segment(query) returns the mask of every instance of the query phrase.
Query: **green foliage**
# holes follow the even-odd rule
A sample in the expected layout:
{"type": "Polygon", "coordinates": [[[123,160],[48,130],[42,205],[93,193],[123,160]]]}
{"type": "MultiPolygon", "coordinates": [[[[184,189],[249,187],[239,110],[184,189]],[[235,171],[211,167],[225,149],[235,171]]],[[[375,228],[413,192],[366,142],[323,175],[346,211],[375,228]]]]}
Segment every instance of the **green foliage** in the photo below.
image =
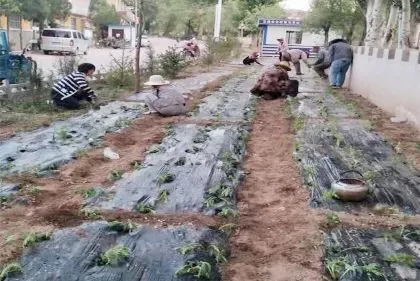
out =
{"type": "Polygon", "coordinates": [[[229,37],[224,40],[217,42],[212,39],[207,40],[207,44],[206,51],[201,58],[205,65],[210,65],[225,61],[233,57],[237,57],[241,54],[242,50],[242,46],[240,42],[235,38],[231,38],[229,37]]]}
{"type": "Polygon", "coordinates": [[[63,77],[68,75],[72,73],[77,70],[79,63],[79,59],[75,56],[64,56],[59,58],[58,62],[54,65],[54,66],[59,77],[63,77]]]}
{"type": "Polygon", "coordinates": [[[135,210],[140,213],[145,214],[151,214],[155,213],[154,207],[151,204],[147,203],[140,203],[136,205],[135,210]]]}
{"type": "Polygon", "coordinates": [[[357,264],[349,264],[345,257],[341,257],[329,260],[326,260],[325,267],[326,271],[334,281],[342,280],[347,274],[352,273],[359,273],[363,276],[367,276],[369,279],[373,277],[384,277],[384,273],[379,265],[375,263],[364,265],[361,266],[357,264]]]}
{"type": "Polygon", "coordinates": [[[385,257],[385,261],[391,264],[397,264],[414,268],[415,266],[415,257],[411,255],[409,255],[405,253],[398,253],[400,254],[396,254],[385,257]]]}
{"type": "Polygon", "coordinates": [[[341,222],[339,217],[335,214],[333,213],[329,213],[328,215],[327,213],[325,225],[330,228],[332,228],[338,226],[340,223],[341,222]]]}
{"type": "Polygon", "coordinates": [[[322,196],[323,200],[328,201],[335,199],[339,199],[339,197],[336,193],[335,191],[331,190],[327,191],[325,191],[322,196]]]}
{"type": "Polygon", "coordinates": [[[129,220],[127,221],[129,222],[124,223],[117,221],[113,221],[108,223],[108,229],[122,233],[130,233],[139,227],[139,226],[133,223],[129,220]]]}
{"type": "MultiPolygon", "coordinates": [[[[247,33],[256,34],[259,30],[257,23],[259,18],[283,18],[286,14],[282,7],[277,3],[268,4],[264,3],[265,4],[250,5],[248,9],[244,13],[244,17],[241,22],[242,26],[247,33]]],[[[262,1],[252,1],[255,2],[264,2],[262,1]]],[[[263,1],[266,2],[270,2],[270,1],[263,1]]],[[[250,0],[246,2],[251,2],[250,0]]],[[[276,1],[271,1],[272,2],[276,1]]]]}
{"type": "Polygon", "coordinates": [[[106,265],[112,266],[116,266],[120,264],[129,259],[130,255],[131,255],[130,251],[128,247],[122,245],[118,245],[108,250],[100,256],[98,263],[98,264],[103,266],[106,265]]]}
{"type": "Polygon", "coordinates": [[[227,218],[231,216],[236,217],[238,214],[235,210],[229,207],[224,207],[218,214],[218,216],[225,218],[227,218]]]}
{"type": "Polygon", "coordinates": [[[100,211],[88,208],[83,208],[80,212],[82,215],[89,219],[97,219],[101,218],[101,216],[100,211]]]}
{"type": "Polygon", "coordinates": [[[160,185],[170,183],[174,181],[176,177],[175,174],[168,172],[164,174],[159,177],[158,182],[160,185]]]}
{"type": "Polygon", "coordinates": [[[180,276],[185,275],[192,275],[197,278],[201,278],[209,280],[211,276],[211,265],[207,262],[199,261],[197,262],[188,262],[185,266],[178,270],[177,269],[176,275],[180,276]]]}
{"type": "Polygon", "coordinates": [[[203,245],[202,245],[198,243],[190,243],[192,244],[185,245],[181,247],[175,249],[181,254],[184,255],[186,255],[197,250],[201,250],[204,249],[203,245]]]}
{"type": "Polygon", "coordinates": [[[227,260],[225,256],[225,251],[220,249],[220,248],[215,245],[209,245],[208,248],[208,250],[211,256],[213,256],[216,260],[217,263],[227,263],[227,260]]]}
{"type": "Polygon", "coordinates": [[[2,281],[9,277],[15,276],[19,274],[22,274],[23,272],[21,265],[17,263],[10,263],[3,268],[0,274],[0,280],[2,281]]]}
{"type": "Polygon", "coordinates": [[[90,188],[88,189],[84,189],[78,192],[83,196],[83,198],[87,199],[95,197],[97,194],[97,190],[94,188],[90,188]]]}
{"type": "Polygon", "coordinates": [[[159,63],[162,74],[166,77],[171,78],[175,78],[178,74],[179,72],[185,68],[186,64],[185,60],[182,54],[178,51],[176,47],[169,47],[163,54],[159,56],[159,63]]]}
{"type": "Polygon", "coordinates": [[[113,170],[108,177],[109,180],[112,181],[117,181],[122,179],[123,175],[126,172],[123,170],[113,170]]]}
{"type": "Polygon", "coordinates": [[[159,192],[158,197],[158,201],[165,204],[168,203],[168,199],[169,191],[165,190],[163,190],[159,192]]]}
{"type": "Polygon", "coordinates": [[[109,5],[106,0],[92,0],[91,2],[90,13],[94,24],[98,26],[104,26],[113,24],[117,24],[120,22],[120,18],[116,11],[114,6],[109,5]]]}
{"type": "Polygon", "coordinates": [[[25,248],[32,247],[41,242],[49,240],[51,236],[51,233],[42,233],[30,232],[25,238],[23,242],[23,247],[25,248]]]}
{"type": "Polygon", "coordinates": [[[41,24],[41,28],[43,26],[45,19],[50,23],[54,24],[55,20],[67,18],[72,7],[70,2],[66,0],[21,0],[22,6],[21,12],[23,17],[28,20],[32,20],[41,24]]]}
{"type": "Polygon", "coordinates": [[[124,48],[120,57],[116,57],[111,54],[112,59],[111,63],[110,68],[105,77],[105,83],[112,87],[119,88],[129,88],[133,85],[134,81],[134,62],[130,55],[126,53],[124,48]]]}

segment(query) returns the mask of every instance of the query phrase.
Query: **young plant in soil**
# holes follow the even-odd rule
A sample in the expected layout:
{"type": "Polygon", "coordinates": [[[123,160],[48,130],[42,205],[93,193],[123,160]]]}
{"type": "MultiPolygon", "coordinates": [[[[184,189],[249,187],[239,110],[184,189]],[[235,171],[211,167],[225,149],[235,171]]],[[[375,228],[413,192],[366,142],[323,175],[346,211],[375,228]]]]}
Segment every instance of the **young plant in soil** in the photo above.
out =
{"type": "Polygon", "coordinates": [[[339,225],[341,221],[340,220],[340,219],[337,215],[333,213],[328,213],[326,217],[325,226],[329,228],[333,228],[339,225]]]}
{"type": "Polygon", "coordinates": [[[227,223],[229,224],[225,224],[219,227],[219,230],[229,235],[233,233],[232,232],[237,228],[237,225],[233,223],[227,223]]]}
{"type": "Polygon", "coordinates": [[[328,190],[323,193],[322,197],[324,201],[328,201],[336,199],[339,199],[339,197],[336,193],[336,192],[332,190],[328,190]]]}
{"type": "Polygon", "coordinates": [[[220,249],[220,248],[215,245],[209,245],[208,248],[208,250],[211,256],[213,256],[216,260],[217,263],[227,263],[227,260],[225,256],[225,251],[220,249]]]}
{"type": "Polygon", "coordinates": [[[16,263],[10,263],[3,268],[0,274],[0,281],[2,281],[9,277],[17,276],[18,275],[23,273],[23,270],[20,264],[16,263]]]}
{"type": "Polygon", "coordinates": [[[79,192],[80,196],[81,194],[83,198],[86,199],[92,198],[96,196],[97,194],[97,190],[94,188],[90,188],[88,189],[84,189],[80,191],[79,192]]]}
{"type": "Polygon", "coordinates": [[[130,126],[132,124],[132,120],[130,120],[127,118],[119,118],[115,123],[115,128],[120,129],[126,128],[130,126]]]}
{"type": "Polygon", "coordinates": [[[154,207],[149,203],[140,203],[136,205],[135,210],[140,213],[145,214],[154,214],[155,212],[154,207]]]}
{"type": "Polygon", "coordinates": [[[176,272],[176,276],[191,275],[199,279],[204,279],[209,280],[211,276],[211,265],[207,262],[202,261],[192,262],[190,261],[176,272]]]}
{"type": "Polygon", "coordinates": [[[185,165],[187,160],[186,157],[181,157],[173,164],[176,166],[183,166],[185,165]]]}
{"type": "Polygon", "coordinates": [[[305,124],[305,119],[302,117],[296,117],[298,118],[294,119],[293,124],[293,130],[295,133],[298,132],[304,128],[305,124]]]}
{"type": "Polygon", "coordinates": [[[109,222],[107,228],[111,230],[116,231],[120,233],[130,233],[139,228],[139,225],[132,223],[129,219],[127,223],[123,223],[118,221],[115,221],[109,222]]]}
{"type": "Polygon", "coordinates": [[[397,254],[396,254],[385,257],[384,261],[385,261],[391,264],[397,264],[413,268],[415,268],[415,260],[416,260],[414,256],[404,253],[399,253],[397,254]]]}
{"type": "Polygon", "coordinates": [[[403,240],[404,239],[404,235],[405,229],[406,228],[402,227],[390,232],[386,232],[381,234],[381,238],[388,242],[390,241],[394,241],[398,242],[403,240]]]}
{"type": "Polygon", "coordinates": [[[198,243],[190,243],[192,244],[188,244],[181,247],[176,248],[176,249],[180,254],[185,255],[186,255],[193,252],[197,250],[202,250],[204,249],[203,245],[202,245],[198,243]]]}
{"type": "Polygon", "coordinates": [[[57,133],[54,133],[53,138],[53,139],[57,139],[63,141],[67,140],[69,137],[69,135],[67,129],[64,127],[63,127],[59,129],[57,133]]]}
{"type": "Polygon", "coordinates": [[[218,214],[218,216],[225,218],[227,218],[231,216],[236,217],[238,216],[238,213],[236,211],[229,207],[224,207],[218,214]]]}
{"type": "Polygon", "coordinates": [[[114,181],[114,182],[122,179],[123,175],[126,172],[123,170],[112,170],[108,178],[110,181],[114,181]]]}
{"type": "Polygon", "coordinates": [[[122,245],[118,245],[108,250],[100,256],[98,263],[98,265],[105,266],[105,265],[110,266],[116,266],[121,264],[129,259],[130,255],[130,251],[128,247],[122,245]]]}
{"type": "Polygon", "coordinates": [[[164,204],[167,204],[168,202],[169,191],[165,190],[163,190],[159,192],[158,197],[158,201],[164,204]]]}
{"type": "Polygon", "coordinates": [[[32,247],[36,245],[41,242],[49,240],[51,237],[51,233],[40,233],[30,232],[25,238],[23,242],[23,247],[25,248],[32,247]]]}
{"type": "Polygon", "coordinates": [[[101,217],[100,211],[88,208],[83,208],[80,212],[82,215],[88,219],[92,219],[91,220],[102,218],[101,217]]]}
{"type": "Polygon", "coordinates": [[[165,126],[165,137],[173,136],[175,133],[175,131],[172,124],[169,124],[165,126]]]}
{"type": "Polygon", "coordinates": [[[136,170],[141,170],[145,168],[145,166],[139,161],[135,161],[131,163],[131,167],[136,170]]]}
{"type": "Polygon", "coordinates": [[[166,184],[170,183],[174,181],[176,177],[173,173],[168,172],[159,177],[158,182],[160,185],[165,184],[166,184]]]}

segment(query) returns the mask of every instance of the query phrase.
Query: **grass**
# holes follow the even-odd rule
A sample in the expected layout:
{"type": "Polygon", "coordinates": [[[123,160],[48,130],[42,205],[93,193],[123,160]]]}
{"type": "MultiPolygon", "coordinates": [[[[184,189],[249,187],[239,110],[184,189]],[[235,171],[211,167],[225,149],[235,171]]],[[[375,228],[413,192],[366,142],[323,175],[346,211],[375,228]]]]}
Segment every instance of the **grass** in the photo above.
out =
{"type": "Polygon", "coordinates": [[[198,243],[190,243],[192,244],[188,244],[181,247],[175,249],[181,254],[184,255],[186,255],[193,252],[197,250],[202,250],[204,249],[203,245],[202,245],[198,243]]]}
{"type": "Polygon", "coordinates": [[[416,258],[414,256],[404,253],[400,253],[392,255],[391,255],[384,258],[384,261],[391,264],[397,264],[413,268],[415,268],[415,262],[416,258]]]}
{"type": "Polygon", "coordinates": [[[84,189],[78,192],[84,199],[87,199],[95,197],[97,194],[97,190],[94,188],[90,188],[88,189],[84,189]]]}
{"type": "Polygon", "coordinates": [[[292,127],[293,125],[293,130],[295,133],[303,129],[305,125],[305,119],[302,117],[298,117],[294,119],[293,123],[292,127]]]}
{"type": "Polygon", "coordinates": [[[83,216],[89,219],[97,219],[101,218],[101,216],[100,211],[88,208],[84,208],[80,211],[83,216]]]}
{"type": "Polygon", "coordinates": [[[135,210],[140,213],[145,214],[154,214],[155,212],[154,207],[149,203],[140,203],[135,206],[135,210]]]}
{"type": "Polygon", "coordinates": [[[159,192],[158,197],[158,201],[165,204],[169,202],[168,201],[169,191],[165,190],[163,190],[159,192]]]}
{"type": "Polygon", "coordinates": [[[111,266],[115,266],[119,265],[125,261],[127,261],[131,255],[128,247],[122,245],[118,245],[108,250],[100,256],[98,263],[100,265],[104,266],[106,265],[111,266]]]}
{"type": "Polygon", "coordinates": [[[129,220],[125,223],[117,221],[108,222],[108,224],[107,228],[111,230],[116,231],[120,233],[130,233],[139,227],[138,225],[133,223],[129,220]]]}
{"type": "Polygon", "coordinates": [[[15,276],[23,273],[23,270],[20,264],[18,263],[10,263],[3,268],[0,274],[0,280],[2,281],[9,277],[15,276]]]}
{"type": "Polygon", "coordinates": [[[339,280],[342,275],[342,273],[344,270],[346,265],[346,261],[345,258],[341,257],[340,258],[329,260],[326,261],[325,267],[326,271],[334,281],[339,280]]]}
{"type": "Polygon", "coordinates": [[[110,181],[114,181],[114,182],[122,179],[123,175],[126,172],[123,170],[113,170],[108,177],[108,178],[110,181]]]}
{"type": "Polygon", "coordinates": [[[369,264],[365,265],[358,265],[357,263],[351,264],[343,257],[340,257],[335,259],[327,260],[325,265],[326,271],[334,281],[342,280],[347,274],[352,273],[359,273],[363,276],[367,276],[370,281],[372,277],[383,277],[385,276],[381,268],[378,264],[374,263],[369,264]]]}
{"type": "Polygon", "coordinates": [[[166,184],[170,183],[174,181],[176,177],[173,173],[168,172],[164,174],[159,177],[158,182],[160,185],[165,184],[166,184]]]}
{"type": "Polygon", "coordinates": [[[31,232],[24,238],[23,245],[24,248],[32,247],[36,245],[41,242],[49,240],[51,237],[51,233],[39,233],[31,232]]]}
{"type": "Polygon", "coordinates": [[[178,276],[187,275],[192,275],[195,277],[200,279],[200,278],[209,280],[211,276],[211,265],[207,262],[202,261],[192,262],[191,261],[184,265],[183,267],[176,271],[176,275],[178,276]]]}

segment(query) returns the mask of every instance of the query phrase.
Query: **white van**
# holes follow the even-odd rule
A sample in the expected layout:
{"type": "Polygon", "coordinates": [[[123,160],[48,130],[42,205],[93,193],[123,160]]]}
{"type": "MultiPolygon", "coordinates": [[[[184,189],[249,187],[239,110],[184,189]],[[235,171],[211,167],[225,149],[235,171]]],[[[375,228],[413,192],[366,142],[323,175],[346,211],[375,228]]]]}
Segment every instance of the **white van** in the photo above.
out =
{"type": "Polygon", "coordinates": [[[89,47],[89,42],[82,33],[76,30],[69,29],[53,28],[48,28],[43,30],[41,38],[41,47],[45,54],[49,54],[53,52],[64,53],[68,53],[76,55],[79,54],[87,54],[89,47]]]}

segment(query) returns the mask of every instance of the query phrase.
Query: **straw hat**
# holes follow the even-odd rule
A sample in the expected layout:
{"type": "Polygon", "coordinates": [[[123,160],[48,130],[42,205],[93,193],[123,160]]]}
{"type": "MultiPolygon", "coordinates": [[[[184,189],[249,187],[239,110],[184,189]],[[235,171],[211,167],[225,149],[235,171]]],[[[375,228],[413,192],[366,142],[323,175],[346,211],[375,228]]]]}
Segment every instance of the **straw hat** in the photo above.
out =
{"type": "Polygon", "coordinates": [[[292,70],[288,63],[286,61],[282,61],[280,62],[275,64],[274,66],[277,68],[281,68],[287,71],[291,71],[292,70]]]}
{"type": "Polygon", "coordinates": [[[158,75],[152,75],[151,77],[150,75],[149,81],[145,83],[145,85],[150,86],[159,86],[166,85],[170,83],[169,81],[165,80],[164,79],[162,76],[158,75]]]}

